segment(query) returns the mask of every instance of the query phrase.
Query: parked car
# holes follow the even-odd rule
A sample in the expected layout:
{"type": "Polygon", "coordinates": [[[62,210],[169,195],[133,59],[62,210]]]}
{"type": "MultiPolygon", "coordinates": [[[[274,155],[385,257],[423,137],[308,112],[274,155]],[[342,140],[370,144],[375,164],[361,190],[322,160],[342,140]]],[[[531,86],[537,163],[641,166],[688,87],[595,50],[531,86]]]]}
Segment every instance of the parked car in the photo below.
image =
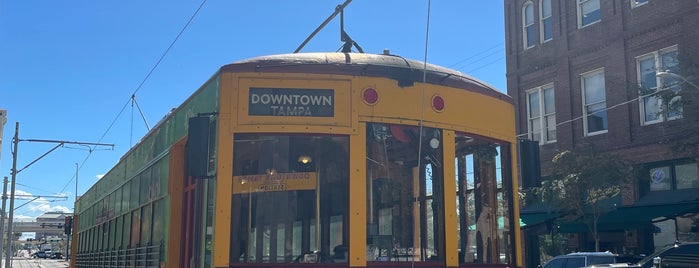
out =
{"type": "Polygon", "coordinates": [[[616,262],[617,255],[610,252],[578,252],[564,255],[557,256],[552,259],[544,264],[542,268],[576,268],[598,264],[611,264],[616,262]]]}
{"type": "Polygon", "coordinates": [[[39,251],[32,254],[33,259],[34,258],[45,258],[43,259],[47,258],[46,252],[43,251],[39,251]]]}
{"type": "Polygon", "coordinates": [[[51,259],[61,259],[63,258],[63,254],[60,252],[53,252],[50,256],[51,259]]]}
{"type": "Polygon", "coordinates": [[[619,263],[612,265],[596,265],[588,266],[588,268],[616,267],[625,268],[674,268],[699,267],[699,242],[693,242],[681,243],[677,242],[674,244],[657,251],[653,254],[647,256],[636,263],[619,263]]]}

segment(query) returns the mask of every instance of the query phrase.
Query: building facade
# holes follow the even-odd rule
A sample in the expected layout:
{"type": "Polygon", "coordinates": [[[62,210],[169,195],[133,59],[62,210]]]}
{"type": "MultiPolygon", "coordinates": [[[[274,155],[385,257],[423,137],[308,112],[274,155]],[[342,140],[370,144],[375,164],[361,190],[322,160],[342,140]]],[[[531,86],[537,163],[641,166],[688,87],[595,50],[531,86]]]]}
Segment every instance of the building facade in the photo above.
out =
{"type": "MultiPolygon", "coordinates": [[[[648,254],[657,247],[676,241],[697,241],[699,236],[699,172],[697,167],[699,131],[699,23],[699,2],[694,0],[515,0],[504,0],[507,68],[507,91],[515,99],[518,138],[539,141],[541,175],[544,180],[553,173],[551,161],[555,155],[565,151],[594,150],[628,161],[637,172],[629,183],[620,187],[620,193],[613,203],[613,209],[599,217],[600,249],[622,254],[648,254]]],[[[537,253],[543,236],[558,232],[565,233],[565,251],[595,251],[589,232],[568,228],[560,229],[560,214],[533,206],[522,210],[528,266],[547,259],[537,253]]]]}

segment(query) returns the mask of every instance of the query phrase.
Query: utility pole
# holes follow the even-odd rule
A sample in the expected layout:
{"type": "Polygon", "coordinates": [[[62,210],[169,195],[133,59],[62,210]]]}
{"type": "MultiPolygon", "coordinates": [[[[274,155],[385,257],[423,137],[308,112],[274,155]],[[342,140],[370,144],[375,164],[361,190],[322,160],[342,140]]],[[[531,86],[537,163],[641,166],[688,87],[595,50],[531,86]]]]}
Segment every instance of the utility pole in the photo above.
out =
{"type": "MultiPolygon", "coordinates": [[[[6,194],[7,190],[6,188],[8,180],[7,177],[4,177],[4,189],[2,195],[2,209],[0,212],[3,215],[0,215],[0,259],[2,259],[3,245],[4,240],[3,239],[3,231],[5,223],[5,215],[6,209],[5,202],[7,198],[6,194]]],[[[0,109],[0,158],[1,160],[2,148],[3,134],[5,123],[6,125],[7,110],[0,109]]]]}
{"type": "Polygon", "coordinates": [[[11,172],[11,187],[9,211],[7,237],[6,257],[5,268],[12,268],[11,258],[12,254],[11,244],[14,237],[12,233],[12,228],[14,208],[15,187],[16,181],[16,174],[27,168],[51,152],[66,144],[88,145],[97,146],[109,146],[114,147],[114,144],[91,143],[87,142],[65,141],[57,140],[47,140],[33,139],[19,140],[19,122],[16,122],[15,131],[15,135],[13,139],[13,144],[14,148],[12,152],[13,156],[13,162],[11,172]],[[21,169],[17,171],[17,165],[18,145],[20,141],[56,143],[57,145],[21,169]]]}
{"type": "Polygon", "coordinates": [[[5,175],[3,183],[2,202],[2,209],[0,217],[0,223],[1,221],[0,228],[0,260],[2,255],[3,249],[3,244],[4,240],[2,239],[4,235],[5,215],[6,208],[7,192],[8,177],[6,176],[5,175]]]}
{"type": "Polygon", "coordinates": [[[5,268],[11,268],[12,266],[11,260],[12,254],[12,240],[13,242],[12,225],[13,222],[15,186],[17,170],[16,172],[19,137],[19,122],[16,122],[15,131],[15,135],[12,141],[13,143],[13,152],[12,150],[13,161],[11,173],[11,187],[10,202],[9,206],[10,208],[8,217],[7,244],[5,260],[5,268]]]}

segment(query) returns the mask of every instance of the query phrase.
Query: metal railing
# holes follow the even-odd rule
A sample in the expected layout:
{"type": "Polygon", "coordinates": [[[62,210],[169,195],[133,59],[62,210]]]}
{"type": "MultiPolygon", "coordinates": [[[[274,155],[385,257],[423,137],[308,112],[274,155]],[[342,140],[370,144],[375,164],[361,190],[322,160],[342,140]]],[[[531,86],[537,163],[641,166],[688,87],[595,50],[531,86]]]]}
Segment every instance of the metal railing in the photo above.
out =
{"type": "Polygon", "coordinates": [[[163,250],[161,245],[153,245],[151,246],[137,247],[120,250],[116,250],[97,252],[78,253],[76,257],[76,268],[116,268],[125,267],[148,268],[160,268],[160,263],[163,250]]]}

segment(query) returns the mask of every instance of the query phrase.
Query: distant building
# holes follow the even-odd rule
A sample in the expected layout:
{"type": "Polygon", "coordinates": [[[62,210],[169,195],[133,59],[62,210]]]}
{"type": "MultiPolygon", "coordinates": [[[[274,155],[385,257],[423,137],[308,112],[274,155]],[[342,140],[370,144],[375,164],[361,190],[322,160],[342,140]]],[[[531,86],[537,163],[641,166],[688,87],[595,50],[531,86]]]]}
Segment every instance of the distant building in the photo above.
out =
{"type": "MultiPolygon", "coordinates": [[[[699,241],[699,171],[697,165],[699,154],[699,82],[699,2],[692,0],[669,1],[665,0],[504,0],[508,93],[515,100],[519,138],[539,141],[542,178],[551,175],[551,158],[561,151],[590,148],[616,155],[631,162],[641,171],[631,185],[625,185],[616,203],[617,209],[599,220],[602,233],[601,250],[633,254],[654,252],[655,247],[675,241],[699,241]]],[[[555,218],[543,211],[524,207],[521,218],[525,221],[526,267],[535,267],[539,257],[539,237],[556,232],[565,232],[567,251],[594,250],[593,241],[587,233],[576,230],[558,229],[555,218]]]]}
{"type": "MultiPolygon", "coordinates": [[[[59,211],[54,212],[47,212],[41,215],[36,218],[36,222],[40,224],[45,224],[44,229],[59,229],[63,230],[63,224],[66,216],[70,216],[73,214],[59,211]]],[[[34,239],[40,240],[45,238],[49,236],[55,236],[55,232],[46,233],[42,232],[37,232],[34,239]]]]}

